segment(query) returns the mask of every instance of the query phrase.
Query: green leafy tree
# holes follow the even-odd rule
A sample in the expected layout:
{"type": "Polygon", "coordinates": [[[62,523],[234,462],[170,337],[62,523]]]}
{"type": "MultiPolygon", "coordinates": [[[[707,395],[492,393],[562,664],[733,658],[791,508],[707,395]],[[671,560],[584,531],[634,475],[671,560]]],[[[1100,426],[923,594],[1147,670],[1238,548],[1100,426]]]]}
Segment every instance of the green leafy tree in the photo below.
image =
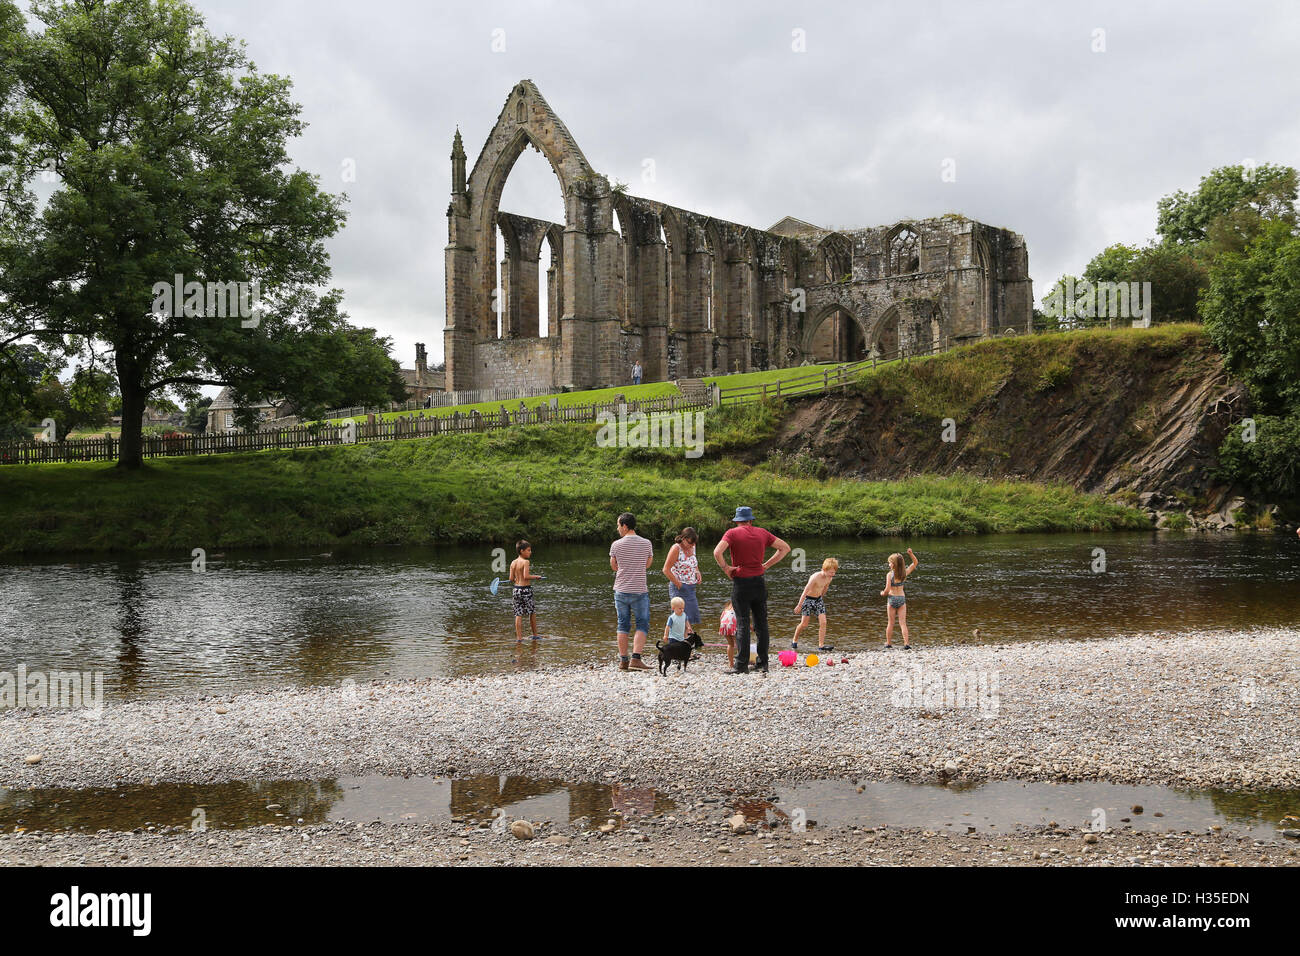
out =
{"type": "Polygon", "coordinates": [[[1157,233],[1163,241],[1182,244],[1196,244],[1208,239],[1212,223],[1224,216],[1258,220],[1281,219],[1294,224],[1297,195],[1297,172],[1291,167],[1269,164],[1248,167],[1243,164],[1217,168],[1201,179],[1199,187],[1192,193],[1180,190],[1158,201],[1157,233]]]}
{"type": "Polygon", "coordinates": [[[1201,317],[1198,305],[1198,299],[1207,282],[1207,268],[1202,258],[1186,248],[1169,243],[1149,244],[1138,250],[1130,265],[1125,282],[1151,282],[1152,321],[1157,322],[1198,322],[1201,317]]]}
{"type": "Polygon", "coordinates": [[[122,400],[121,466],[141,465],[141,415],[153,395],[190,397],[204,385],[230,385],[239,396],[277,395],[307,412],[331,404],[376,404],[400,392],[401,384],[385,340],[347,325],[337,291],[325,291],[331,274],[324,243],[344,224],[343,198],[322,192],[315,177],[291,166],[286,143],[304,128],[287,79],[259,72],[236,39],[209,35],[197,11],[181,0],[32,0],[30,11],[39,26],[15,29],[12,0],[0,0],[0,90],[10,89],[0,143],[12,166],[7,188],[14,197],[0,231],[0,301],[9,303],[5,333],[64,350],[76,339],[103,345],[111,356],[122,400]],[[41,175],[55,180],[53,196],[37,211],[30,186],[41,175]],[[167,291],[179,275],[187,288],[167,291]]]}
{"type": "Polygon", "coordinates": [[[1133,264],[1139,254],[1138,248],[1121,244],[1113,244],[1105,249],[1091,260],[1084,271],[1083,278],[1094,283],[1106,281],[1115,282],[1130,281],[1133,264]]]}
{"type": "Polygon", "coordinates": [[[1232,430],[1220,449],[1221,472],[1253,493],[1300,505],[1300,238],[1285,220],[1266,222],[1258,236],[1241,252],[1224,254],[1213,263],[1202,305],[1206,329],[1230,369],[1248,385],[1255,405],[1255,441],[1247,442],[1242,430],[1232,430]]]}
{"type": "Polygon", "coordinates": [[[110,404],[115,388],[115,379],[110,373],[92,367],[84,366],[78,368],[66,383],[52,373],[47,373],[35,389],[28,406],[32,418],[37,421],[53,420],[56,428],[55,435],[58,440],[65,439],[79,429],[97,428],[107,424],[111,417],[110,404]]]}
{"type": "Polygon", "coordinates": [[[208,410],[213,401],[213,397],[203,396],[190,402],[186,407],[183,425],[187,430],[197,433],[202,433],[206,431],[208,410]]]}
{"type": "Polygon", "coordinates": [[[1231,369],[1248,385],[1261,411],[1272,415],[1300,409],[1300,239],[1286,222],[1278,220],[1268,224],[1243,253],[1222,255],[1210,270],[1209,286],[1201,303],[1207,332],[1231,369]]]}

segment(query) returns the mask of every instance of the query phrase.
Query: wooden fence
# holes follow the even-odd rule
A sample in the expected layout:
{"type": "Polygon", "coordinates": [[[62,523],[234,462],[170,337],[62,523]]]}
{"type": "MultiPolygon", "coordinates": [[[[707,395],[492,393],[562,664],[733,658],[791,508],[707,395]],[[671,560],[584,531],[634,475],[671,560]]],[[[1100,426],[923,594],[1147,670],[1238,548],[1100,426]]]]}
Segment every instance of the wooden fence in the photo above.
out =
{"type": "MultiPolygon", "coordinates": [[[[303,426],[246,433],[227,433],[206,435],[148,436],[141,439],[145,458],[235,453],[421,438],[437,435],[479,433],[519,425],[595,423],[602,413],[617,414],[638,412],[651,415],[706,408],[707,402],[672,396],[658,399],[565,406],[554,404],[510,410],[504,405],[496,412],[453,413],[449,416],[424,416],[331,425],[303,426]]],[[[26,464],[117,460],[121,440],[107,436],[97,439],[75,439],[58,442],[0,442],[0,464],[26,464]]]]}
{"type": "MultiPolygon", "coordinates": [[[[512,411],[503,404],[497,412],[456,412],[449,416],[412,416],[380,421],[371,413],[367,422],[349,422],[339,425],[307,425],[245,433],[161,436],[147,436],[142,439],[144,457],[179,457],[423,438],[437,435],[478,433],[519,425],[558,423],[594,423],[602,413],[638,412],[651,414],[708,408],[715,401],[721,405],[733,405],[821,392],[853,383],[865,369],[947,350],[943,345],[914,348],[769,383],[712,389],[712,395],[673,396],[665,398],[559,407],[557,401],[531,408],[521,405],[512,411]]],[[[97,439],[76,439],[59,442],[0,442],[0,465],[118,460],[121,440],[107,436],[97,439]]]]}
{"type": "Polygon", "coordinates": [[[719,389],[720,405],[740,404],[821,392],[855,382],[863,371],[885,364],[946,351],[947,347],[931,345],[926,347],[916,347],[850,363],[845,365],[813,371],[805,375],[754,385],[719,389]]]}
{"type": "Polygon", "coordinates": [[[432,408],[510,401],[552,395],[557,389],[545,387],[501,387],[433,393],[425,399],[391,403],[382,407],[347,407],[327,410],[322,417],[327,420],[362,417],[368,415],[415,411],[432,408]]]}

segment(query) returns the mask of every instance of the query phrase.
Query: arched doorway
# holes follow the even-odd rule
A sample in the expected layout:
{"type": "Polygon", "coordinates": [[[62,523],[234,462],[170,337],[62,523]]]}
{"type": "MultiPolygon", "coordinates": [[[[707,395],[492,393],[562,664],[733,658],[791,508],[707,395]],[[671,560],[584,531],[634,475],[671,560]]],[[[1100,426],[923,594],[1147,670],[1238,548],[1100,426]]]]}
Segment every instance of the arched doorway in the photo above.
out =
{"type": "Polygon", "coordinates": [[[868,351],[866,337],[861,325],[846,308],[831,306],[821,312],[809,326],[809,334],[805,341],[804,354],[812,361],[818,363],[857,361],[868,357],[868,351]]]}
{"type": "Polygon", "coordinates": [[[871,349],[878,358],[892,358],[897,355],[899,348],[899,311],[897,306],[890,306],[876,323],[872,331],[871,349]]]}

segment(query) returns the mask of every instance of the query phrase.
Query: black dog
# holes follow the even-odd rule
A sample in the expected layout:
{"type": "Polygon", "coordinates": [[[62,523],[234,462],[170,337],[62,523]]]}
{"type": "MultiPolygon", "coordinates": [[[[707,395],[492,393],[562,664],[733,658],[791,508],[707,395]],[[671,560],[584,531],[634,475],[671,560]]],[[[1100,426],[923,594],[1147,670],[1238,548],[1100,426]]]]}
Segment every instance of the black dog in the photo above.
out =
{"type": "Polygon", "coordinates": [[[679,670],[686,666],[690,659],[694,649],[702,649],[704,645],[702,640],[697,634],[693,634],[685,641],[657,642],[660,675],[666,676],[668,664],[675,660],[679,670]]]}

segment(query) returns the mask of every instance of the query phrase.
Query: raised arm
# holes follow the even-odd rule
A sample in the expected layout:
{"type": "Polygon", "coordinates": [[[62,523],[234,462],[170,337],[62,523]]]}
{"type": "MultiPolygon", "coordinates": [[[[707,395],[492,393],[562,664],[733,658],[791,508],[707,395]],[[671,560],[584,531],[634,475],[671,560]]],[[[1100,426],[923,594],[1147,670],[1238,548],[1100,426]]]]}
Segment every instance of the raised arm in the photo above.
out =
{"type": "Polygon", "coordinates": [[[907,553],[912,560],[912,562],[909,567],[905,571],[905,576],[910,576],[913,571],[919,566],[919,561],[916,557],[912,549],[908,547],[907,553]]]}

